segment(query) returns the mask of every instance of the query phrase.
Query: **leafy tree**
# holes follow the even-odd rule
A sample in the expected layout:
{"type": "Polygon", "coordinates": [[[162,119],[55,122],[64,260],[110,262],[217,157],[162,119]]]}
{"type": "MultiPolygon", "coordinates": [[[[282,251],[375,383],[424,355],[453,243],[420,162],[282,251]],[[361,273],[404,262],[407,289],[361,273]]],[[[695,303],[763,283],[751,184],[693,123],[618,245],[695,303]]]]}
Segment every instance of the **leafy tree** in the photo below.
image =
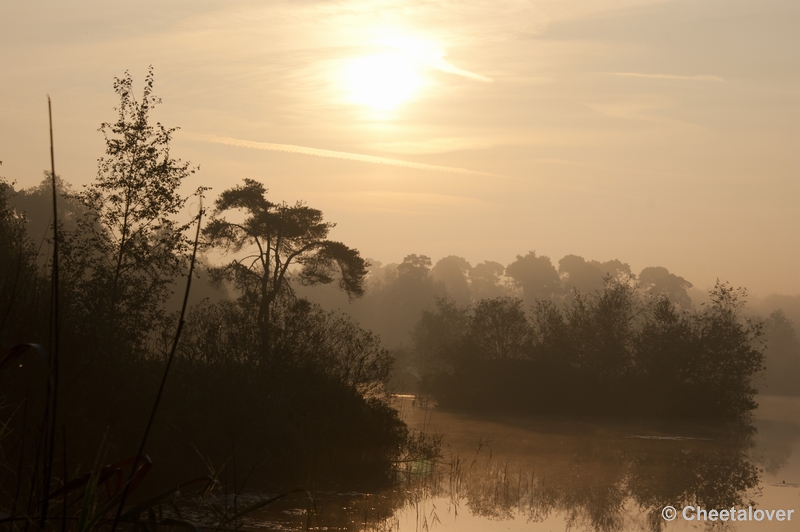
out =
{"type": "Polygon", "coordinates": [[[562,277],[565,288],[587,294],[602,290],[604,284],[603,279],[604,273],[599,267],[591,262],[587,262],[584,258],[576,255],[568,255],[559,260],[559,266],[558,270],[562,277]]]}
{"type": "Polygon", "coordinates": [[[522,290],[524,298],[526,304],[531,305],[538,299],[550,299],[562,292],[561,282],[558,273],[547,256],[535,256],[537,252],[533,251],[524,256],[517,256],[516,260],[507,266],[506,275],[512,278],[522,290]]]}
{"type": "Polygon", "coordinates": [[[36,303],[41,302],[33,294],[41,295],[41,289],[34,260],[35,250],[25,231],[25,217],[13,208],[14,190],[12,185],[0,176],[0,345],[11,345],[18,342],[31,342],[31,336],[25,337],[33,329],[39,329],[35,325],[39,322],[36,303]]]}
{"type": "Polygon", "coordinates": [[[14,207],[12,203],[15,192],[12,185],[5,180],[5,178],[0,177],[0,256],[4,269],[11,266],[15,272],[18,268],[15,264],[15,259],[23,258],[25,265],[28,261],[27,257],[32,253],[32,247],[25,233],[25,218],[14,207]]]}
{"type": "Polygon", "coordinates": [[[473,267],[470,273],[470,286],[473,298],[477,300],[498,297],[505,294],[505,288],[502,283],[501,278],[505,270],[501,263],[490,261],[485,261],[473,267]]]}
{"type": "Polygon", "coordinates": [[[763,369],[764,356],[762,343],[763,327],[761,323],[743,316],[743,308],[746,303],[746,290],[732,287],[728,284],[717,281],[715,287],[709,292],[711,304],[701,316],[699,337],[700,355],[694,365],[694,371],[705,378],[703,386],[711,398],[708,408],[713,412],[729,416],[743,415],[757,406],[754,399],[757,390],[754,385],[754,376],[763,369]]]}
{"type": "Polygon", "coordinates": [[[480,300],[476,305],[469,329],[472,337],[484,357],[490,360],[503,360],[528,358],[530,351],[531,330],[526,317],[522,300],[518,298],[506,297],[480,300]]]}
{"type": "Polygon", "coordinates": [[[203,231],[207,247],[215,247],[231,253],[247,252],[242,258],[233,260],[218,272],[218,276],[230,278],[242,292],[244,300],[255,309],[263,347],[271,351],[270,332],[272,315],[280,297],[291,295],[289,268],[293,264],[301,267],[296,279],[303,285],[329,284],[338,279],[338,286],[351,297],[361,297],[368,264],[357,251],[339,242],[326,239],[335,224],[324,222],[322,212],[299,202],[292,206],[285,203],[273,203],[266,199],[267,190],[260,182],[245,178],[244,184],[224,191],[216,201],[212,218],[203,231]],[[244,211],[246,218],[240,223],[228,220],[223,214],[233,210],[244,211]]]}
{"type": "Polygon", "coordinates": [[[697,342],[697,321],[693,315],[679,309],[663,294],[649,302],[648,310],[644,323],[634,338],[634,354],[638,381],[646,386],[652,394],[654,412],[660,414],[669,413],[679,409],[691,409],[695,398],[690,391],[697,386],[698,377],[703,377],[696,373],[696,360],[700,357],[697,342]]]}
{"type": "Polygon", "coordinates": [[[767,343],[765,381],[766,388],[761,392],[773,395],[779,394],[792,395],[800,395],[800,343],[793,324],[785,315],[783,311],[779,309],[771,313],[764,325],[765,338],[767,343]]]}
{"type": "Polygon", "coordinates": [[[170,295],[170,286],[179,274],[187,258],[189,242],[184,233],[193,222],[180,223],[176,219],[189,198],[180,194],[178,190],[184,180],[196,171],[191,166],[171,156],[170,144],[176,128],[166,128],[161,123],[151,124],[150,111],[162,101],[153,94],[154,75],[151,67],[147,74],[141,101],[133,95],[133,79],[127,71],[122,78],[115,78],[114,89],[120,99],[115,122],[102,124],[99,129],[105,137],[105,156],[100,158],[96,180],[75,196],[87,211],[87,215],[77,221],[77,229],[66,235],[64,250],[64,269],[73,285],[73,305],[96,317],[107,316],[116,329],[122,328],[135,338],[152,328],[163,315],[162,305],[170,295]]]}
{"type": "Polygon", "coordinates": [[[582,369],[597,377],[598,382],[611,383],[612,385],[630,369],[632,363],[631,342],[634,320],[638,312],[634,286],[625,280],[613,280],[607,277],[604,291],[591,295],[578,294],[566,312],[572,344],[580,354],[580,364],[582,369]]]}
{"type": "Polygon", "coordinates": [[[429,256],[423,255],[410,254],[406,256],[401,264],[397,268],[398,276],[418,280],[422,280],[427,279],[430,274],[432,261],[429,256]]]}
{"type": "MultiPolygon", "coordinates": [[[[44,248],[41,244],[52,240],[52,179],[48,170],[39,185],[20,191],[10,200],[15,209],[25,217],[25,225],[28,237],[40,248],[44,248]]],[[[56,185],[58,197],[58,212],[61,232],[74,232],[77,228],[78,220],[87,214],[86,209],[78,199],[70,184],[57,175],[56,180],[56,185]]],[[[36,260],[41,264],[52,259],[52,254],[41,250],[36,260]]]]}
{"type": "Polygon", "coordinates": [[[457,305],[454,301],[444,298],[437,298],[434,310],[423,310],[420,318],[414,327],[412,334],[413,343],[420,367],[424,372],[450,372],[459,362],[454,358],[464,353],[455,346],[459,346],[468,333],[471,319],[471,308],[457,305]]]}
{"type": "Polygon", "coordinates": [[[671,273],[664,267],[646,267],[641,272],[639,278],[641,290],[648,294],[655,295],[664,295],[672,302],[679,305],[684,308],[691,308],[692,301],[686,290],[693,287],[692,283],[679,276],[671,273]]]}
{"type": "Polygon", "coordinates": [[[468,278],[472,268],[468,261],[461,257],[451,255],[438,261],[431,271],[434,280],[444,283],[447,290],[448,296],[460,304],[468,304],[470,301],[470,288],[468,278]]]}

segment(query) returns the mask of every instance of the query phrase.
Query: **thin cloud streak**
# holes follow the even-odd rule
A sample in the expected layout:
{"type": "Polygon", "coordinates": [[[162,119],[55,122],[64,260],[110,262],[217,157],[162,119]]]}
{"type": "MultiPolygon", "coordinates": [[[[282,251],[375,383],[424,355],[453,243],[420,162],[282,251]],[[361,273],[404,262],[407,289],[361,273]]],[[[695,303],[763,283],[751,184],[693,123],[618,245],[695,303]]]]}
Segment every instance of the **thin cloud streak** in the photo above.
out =
{"type": "Polygon", "coordinates": [[[444,51],[430,49],[418,43],[401,38],[386,38],[374,41],[381,45],[391,47],[412,58],[442,72],[465,77],[487,83],[492,83],[493,79],[455,66],[444,59],[444,51]]]}
{"type": "Polygon", "coordinates": [[[728,81],[721,77],[713,75],[702,75],[690,76],[666,74],[650,74],[627,72],[611,72],[610,75],[629,77],[634,77],[656,79],[686,80],[691,81],[702,81],[723,82],[728,81]]]}
{"type": "Polygon", "coordinates": [[[429,66],[443,72],[461,76],[488,83],[494,82],[491,78],[459,68],[440,57],[435,58],[421,58],[420,60],[429,66]]]}
{"type": "Polygon", "coordinates": [[[367,155],[286,144],[258,142],[220,136],[188,133],[188,137],[193,140],[268,151],[276,151],[363,162],[421,170],[499,178],[523,181],[522,179],[496,174],[476,171],[462,168],[433,165],[367,155]]]}

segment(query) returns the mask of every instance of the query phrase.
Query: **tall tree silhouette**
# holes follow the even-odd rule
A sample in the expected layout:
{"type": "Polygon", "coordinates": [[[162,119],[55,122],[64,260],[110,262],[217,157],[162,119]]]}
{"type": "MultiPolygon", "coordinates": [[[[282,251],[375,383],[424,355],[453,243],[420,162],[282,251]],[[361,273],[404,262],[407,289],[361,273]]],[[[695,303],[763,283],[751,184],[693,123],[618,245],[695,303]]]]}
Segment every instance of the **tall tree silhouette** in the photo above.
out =
{"type": "Polygon", "coordinates": [[[293,264],[301,266],[297,279],[304,285],[328,284],[338,280],[339,287],[352,298],[363,295],[363,286],[368,264],[357,251],[341,243],[326,239],[335,224],[323,221],[323,213],[300,202],[292,206],[285,203],[273,203],[266,199],[267,190],[262,183],[246,178],[244,184],[224,191],[216,201],[212,218],[203,231],[207,247],[216,247],[235,254],[245,251],[246,255],[234,259],[216,273],[220,276],[232,280],[243,293],[243,300],[256,310],[263,348],[269,351],[271,347],[270,339],[271,315],[281,295],[291,294],[289,267],[293,264]],[[242,211],[247,216],[239,223],[226,219],[223,214],[230,211],[242,211]]]}
{"type": "Polygon", "coordinates": [[[154,76],[152,66],[147,74],[141,99],[137,100],[133,93],[133,80],[128,72],[114,81],[114,89],[119,97],[116,121],[102,124],[99,129],[105,137],[105,156],[99,159],[97,178],[74,197],[80,201],[87,214],[77,220],[77,229],[66,235],[63,251],[65,271],[74,282],[73,303],[90,314],[106,316],[108,326],[118,329],[128,324],[130,334],[141,339],[142,331],[150,329],[163,313],[163,304],[171,293],[170,286],[181,273],[188,255],[189,242],[184,233],[193,222],[179,223],[176,218],[189,199],[178,191],[184,180],[196,171],[189,163],[173,158],[170,149],[171,137],[178,128],[166,128],[160,123],[152,123],[149,112],[162,101],[153,94],[154,76]]]}
{"type": "Polygon", "coordinates": [[[547,256],[537,256],[534,250],[523,256],[518,255],[515,261],[508,265],[506,269],[506,275],[514,280],[522,290],[526,305],[533,305],[537,299],[550,299],[562,292],[561,280],[555,268],[547,256]]]}

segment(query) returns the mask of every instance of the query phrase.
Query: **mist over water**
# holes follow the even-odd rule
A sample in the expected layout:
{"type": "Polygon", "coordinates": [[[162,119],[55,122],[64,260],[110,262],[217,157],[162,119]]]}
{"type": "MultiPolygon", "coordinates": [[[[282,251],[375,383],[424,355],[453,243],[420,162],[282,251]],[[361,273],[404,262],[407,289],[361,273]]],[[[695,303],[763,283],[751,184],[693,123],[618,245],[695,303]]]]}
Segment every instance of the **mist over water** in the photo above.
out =
{"type": "MultiPolygon", "coordinates": [[[[765,396],[752,424],[733,428],[708,423],[600,418],[525,417],[499,414],[481,417],[445,411],[418,397],[400,397],[395,404],[411,427],[443,434],[444,454],[436,469],[422,462],[407,470],[398,487],[385,492],[344,494],[328,491],[316,493],[312,507],[301,501],[253,518],[249,525],[302,530],[308,521],[313,529],[412,531],[431,530],[487,531],[502,530],[557,530],[572,529],[598,531],[695,530],[697,525],[681,519],[669,524],[660,516],[664,506],[698,506],[709,509],[749,508],[794,510],[800,500],[800,423],[794,414],[800,407],[798,399],[765,396]]],[[[772,530],[779,522],[751,522],[737,525],[744,530],[772,530]]],[[[787,531],[794,525],[784,521],[787,531]]]]}

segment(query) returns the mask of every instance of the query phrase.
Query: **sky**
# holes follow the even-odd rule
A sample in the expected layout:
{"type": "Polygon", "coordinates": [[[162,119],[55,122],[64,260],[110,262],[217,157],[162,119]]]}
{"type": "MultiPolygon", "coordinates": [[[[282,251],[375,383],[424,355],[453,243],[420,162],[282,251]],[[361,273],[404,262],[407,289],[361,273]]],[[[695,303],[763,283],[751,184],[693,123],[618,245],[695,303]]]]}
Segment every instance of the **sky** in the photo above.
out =
{"type": "Polygon", "coordinates": [[[113,79],[129,71],[139,92],[150,64],[155,72],[155,93],[164,100],[152,116],[167,126],[178,126],[171,153],[200,167],[186,187],[211,186],[210,197],[250,177],[266,184],[271,201],[304,201],[338,224],[331,236],[383,263],[398,262],[411,253],[508,263],[532,250],[554,261],[570,253],[601,261],[620,258],[636,272],[647,266],[663,266],[705,289],[719,277],[758,295],[800,293],[800,4],[795,0],[679,0],[269,1],[30,1],[0,3],[0,174],[21,187],[36,185],[49,165],[47,94],[53,99],[56,172],[77,187],[92,181],[105,146],[99,124],[115,119],[113,79]]]}

